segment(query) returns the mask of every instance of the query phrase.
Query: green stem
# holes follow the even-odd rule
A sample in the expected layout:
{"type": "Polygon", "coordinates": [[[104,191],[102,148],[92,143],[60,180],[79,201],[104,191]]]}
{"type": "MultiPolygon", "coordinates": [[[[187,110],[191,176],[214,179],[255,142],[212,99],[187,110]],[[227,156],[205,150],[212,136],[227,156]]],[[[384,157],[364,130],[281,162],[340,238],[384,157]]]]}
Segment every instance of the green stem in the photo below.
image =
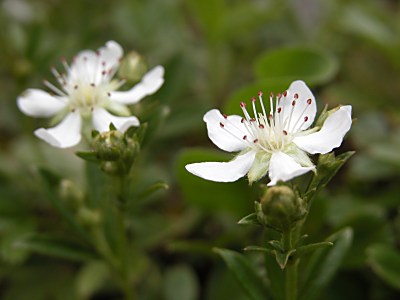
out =
{"type": "MultiPolygon", "coordinates": [[[[297,300],[297,289],[298,271],[298,267],[299,259],[295,258],[290,258],[284,270],[285,276],[285,300],[297,300]]],[[[294,228],[282,234],[282,242],[285,252],[289,252],[289,251],[293,250],[293,242],[297,243],[293,239],[293,238],[297,239],[296,229],[294,228]]]]}
{"type": "Polygon", "coordinates": [[[131,281],[129,272],[131,265],[128,258],[129,253],[128,249],[129,243],[126,232],[125,225],[126,216],[127,208],[127,193],[126,176],[121,176],[119,179],[119,189],[118,193],[117,198],[118,203],[116,203],[117,207],[115,215],[116,219],[118,234],[118,250],[121,263],[120,276],[121,274],[121,282],[125,295],[125,300],[132,300],[137,299],[136,295],[135,295],[131,281]]]}
{"type": "Polygon", "coordinates": [[[298,271],[298,267],[299,259],[293,259],[295,260],[289,262],[286,267],[285,270],[285,300],[296,300],[297,298],[297,289],[298,271]]]}

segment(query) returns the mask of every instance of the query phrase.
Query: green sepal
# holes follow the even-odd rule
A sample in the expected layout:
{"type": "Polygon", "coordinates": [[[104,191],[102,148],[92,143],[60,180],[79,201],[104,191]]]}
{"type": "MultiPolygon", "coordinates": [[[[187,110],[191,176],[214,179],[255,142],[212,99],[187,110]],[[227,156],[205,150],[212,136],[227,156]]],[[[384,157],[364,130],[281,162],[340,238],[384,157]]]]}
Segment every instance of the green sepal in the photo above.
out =
{"type": "Polygon", "coordinates": [[[92,151],[79,151],[75,153],[76,155],[86,161],[95,163],[99,163],[101,161],[98,158],[96,153],[92,151]]]}
{"type": "MultiPolygon", "coordinates": [[[[314,127],[319,127],[320,129],[323,125],[325,121],[330,114],[330,111],[328,111],[328,105],[325,105],[324,108],[321,113],[320,113],[318,118],[316,122],[314,127]]],[[[335,111],[339,108],[334,108],[336,109],[332,109],[331,111],[335,111]]]]}
{"type": "Polygon", "coordinates": [[[263,247],[251,245],[246,247],[242,250],[247,251],[252,251],[263,252],[271,256],[274,256],[274,250],[263,247]]]}
{"type": "Polygon", "coordinates": [[[145,137],[146,132],[148,127],[148,123],[143,123],[138,127],[136,127],[132,126],[127,129],[124,136],[132,138],[135,137],[135,140],[141,145],[145,137]]]}
{"type": "Polygon", "coordinates": [[[116,131],[117,129],[113,123],[110,123],[109,126],[109,130],[112,131],[116,131]]]}
{"type": "Polygon", "coordinates": [[[100,132],[96,130],[92,130],[91,135],[92,139],[96,138],[100,133],[100,132]]]}
{"type": "Polygon", "coordinates": [[[258,213],[252,213],[244,217],[238,221],[238,224],[243,225],[262,225],[259,220],[257,214],[258,213]]]}
{"type": "Polygon", "coordinates": [[[285,269],[286,266],[288,262],[290,256],[292,256],[296,251],[296,249],[293,249],[286,252],[276,251],[278,250],[273,250],[273,252],[275,256],[275,258],[278,264],[282,270],[285,269]]]}
{"type": "Polygon", "coordinates": [[[315,243],[302,246],[298,247],[296,250],[296,255],[300,257],[304,255],[308,254],[314,251],[322,248],[334,246],[332,242],[318,242],[320,243],[315,243]]]}
{"type": "Polygon", "coordinates": [[[266,152],[262,151],[263,152],[258,152],[256,153],[254,161],[247,175],[250,184],[260,179],[266,175],[269,169],[269,166],[271,157],[271,153],[266,152]]]}

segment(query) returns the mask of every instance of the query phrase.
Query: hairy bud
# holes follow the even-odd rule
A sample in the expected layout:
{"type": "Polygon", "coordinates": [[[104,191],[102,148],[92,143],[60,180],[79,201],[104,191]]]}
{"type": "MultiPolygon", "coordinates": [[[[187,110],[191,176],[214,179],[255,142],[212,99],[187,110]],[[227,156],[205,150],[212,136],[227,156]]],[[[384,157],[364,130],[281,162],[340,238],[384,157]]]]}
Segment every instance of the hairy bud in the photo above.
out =
{"type": "Polygon", "coordinates": [[[262,222],[266,225],[282,232],[292,229],[297,223],[300,220],[305,216],[306,210],[304,207],[303,200],[290,188],[286,186],[275,186],[266,189],[260,203],[260,213],[262,216],[262,222]]]}
{"type": "Polygon", "coordinates": [[[146,72],[148,68],[143,59],[137,52],[133,51],[132,51],[126,55],[123,59],[120,65],[118,73],[118,76],[128,81],[135,82],[139,81],[143,76],[146,72]]]}

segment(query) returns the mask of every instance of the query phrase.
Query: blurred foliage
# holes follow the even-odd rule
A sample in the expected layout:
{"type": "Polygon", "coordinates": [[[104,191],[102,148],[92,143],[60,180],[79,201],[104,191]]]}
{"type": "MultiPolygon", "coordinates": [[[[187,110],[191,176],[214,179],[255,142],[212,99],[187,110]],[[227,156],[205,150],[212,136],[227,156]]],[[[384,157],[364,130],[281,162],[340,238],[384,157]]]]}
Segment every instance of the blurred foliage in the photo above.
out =
{"type": "Polygon", "coordinates": [[[341,150],[357,150],[355,154],[314,203],[305,229],[311,241],[323,240],[333,232],[349,227],[353,228],[353,241],[332,284],[326,287],[323,299],[399,299],[400,190],[400,2],[396,0],[336,0],[332,1],[260,0],[188,0],[118,1],[2,0],[0,4],[0,88],[2,92],[0,102],[0,298],[5,300],[32,299],[121,299],[112,271],[93,255],[93,250],[84,241],[81,225],[70,219],[71,204],[59,195],[62,180],[71,180],[84,194],[91,208],[96,209],[98,196],[108,192],[95,166],[85,166],[72,150],[53,149],[35,138],[32,133],[35,128],[48,125],[47,121],[25,117],[15,106],[16,97],[28,87],[42,88],[41,79],[51,76],[49,68],[65,56],[69,60],[80,49],[96,49],[110,39],[118,41],[127,52],[138,51],[150,67],[161,63],[166,69],[166,83],[158,93],[133,106],[132,110],[148,127],[141,154],[135,166],[135,180],[130,185],[130,194],[136,201],[129,205],[128,223],[139,245],[130,262],[138,277],[136,281],[142,299],[222,300],[247,298],[218,257],[211,252],[212,247],[240,249],[262,238],[260,232],[235,225],[241,217],[251,212],[253,203],[259,196],[255,186],[248,186],[245,181],[227,184],[216,184],[197,179],[182,168],[186,163],[225,157],[213,151],[202,120],[203,113],[216,106],[228,113],[240,112],[239,101],[247,101],[260,90],[267,92],[282,92],[293,79],[303,79],[313,88],[320,110],[324,105],[353,104],[354,125],[341,150]]]}

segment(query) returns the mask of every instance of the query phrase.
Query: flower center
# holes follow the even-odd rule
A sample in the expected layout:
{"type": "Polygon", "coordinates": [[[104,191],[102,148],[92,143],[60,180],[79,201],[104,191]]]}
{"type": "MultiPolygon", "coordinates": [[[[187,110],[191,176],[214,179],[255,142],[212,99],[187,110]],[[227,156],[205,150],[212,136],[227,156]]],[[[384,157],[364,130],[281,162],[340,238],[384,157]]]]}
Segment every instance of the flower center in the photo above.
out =
{"type": "Polygon", "coordinates": [[[261,112],[257,111],[256,98],[252,97],[252,102],[253,118],[246,109],[246,104],[241,101],[240,106],[244,115],[239,126],[231,123],[230,121],[230,125],[234,126],[238,132],[243,132],[243,136],[239,137],[235,134],[227,129],[225,125],[229,121],[227,116],[223,114],[225,121],[220,123],[220,127],[224,129],[236,138],[239,138],[248,144],[248,146],[257,151],[261,151],[272,152],[285,149],[292,141],[298,131],[296,128],[302,128],[300,127],[310,119],[306,114],[312,100],[308,99],[302,113],[293,115],[299,95],[295,93],[289,105],[282,105],[281,100],[290,101],[286,92],[277,95],[274,100],[274,96],[271,92],[270,99],[270,110],[268,114],[265,108],[262,96],[262,92],[258,92],[258,97],[261,108],[261,112]]]}
{"type": "Polygon", "coordinates": [[[110,92],[120,88],[125,82],[125,80],[111,80],[117,70],[118,64],[107,63],[102,57],[100,50],[88,57],[86,56],[78,56],[70,67],[65,59],[61,59],[65,72],[60,74],[54,66],[51,70],[59,85],[58,87],[45,79],[44,84],[56,95],[67,99],[69,106],[68,106],[71,111],[79,110],[82,115],[89,114],[96,106],[104,106],[109,100],[110,92]]]}

